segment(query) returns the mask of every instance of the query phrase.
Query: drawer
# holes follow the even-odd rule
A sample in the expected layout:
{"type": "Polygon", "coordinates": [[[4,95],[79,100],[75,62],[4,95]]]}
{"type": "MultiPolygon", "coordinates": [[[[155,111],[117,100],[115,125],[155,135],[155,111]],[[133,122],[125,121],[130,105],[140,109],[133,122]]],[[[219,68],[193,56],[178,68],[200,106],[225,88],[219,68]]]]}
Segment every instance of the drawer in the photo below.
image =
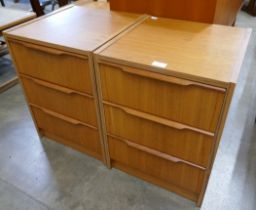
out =
{"type": "Polygon", "coordinates": [[[106,64],[99,64],[101,82],[103,99],[106,101],[112,102],[165,118],[181,123],[185,124],[209,131],[215,132],[220,116],[225,96],[225,89],[180,79],[143,70],[126,67],[119,67],[106,64]]]}
{"type": "Polygon", "coordinates": [[[153,116],[123,107],[104,105],[105,119],[106,120],[107,134],[123,138],[138,144],[160,151],[160,152],[175,156],[184,160],[188,161],[206,168],[208,166],[211,159],[211,153],[214,146],[214,140],[210,133],[203,133],[199,130],[194,130],[192,128],[159,119],[153,116]]]}
{"type": "Polygon", "coordinates": [[[75,91],[40,80],[33,78],[21,75],[22,82],[24,86],[25,90],[29,103],[37,105],[53,111],[67,116],[92,125],[97,127],[97,122],[96,109],[93,97],[89,95],[84,94],[80,94],[75,91]]]}
{"type": "Polygon", "coordinates": [[[60,115],[56,113],[39,107],[31,106],[31,108],[38,126],[39,130],[48,137],[53,138],[53,139],[72,147],[77,148],[82,151],[88,152],[89,154],[93,154],[96,156],[101,156],[102,152],[101,151],[101,147],[99,134],[98,129],[91,127],[87,126],[80,122],[70,118],[60,115]]]}
{"type": "Polygon", "coordinates": [[[161,153],[139,146],[130,142],[126,141],[119,140],[115,138],[110,137],[108,138],[110,155],[111,160],[118,163],[122,165],[138,171],[143,174],[156,178],[162,182],[166,183],[166,185],[171,184],[183,189],[187,191],[195,194],[199,194],[201,190],[203,183],[203,179],[205,171],[195,167],[186,164],[181,162],[177,159],[170,157],[162,156],[161,153]]]}
{"type": "Polygon", "coordinates": [[[32,76],[36,78],[51,82],[62,86],[87,93],[92,94],[92,84],[90,74],[90,70],[89,66],[88,57],[78,55],[55,49],[49,48],[27,43],[17,42],[10,41],[9,44],[13,54],[19,72],[28,75],[32,76]]]}

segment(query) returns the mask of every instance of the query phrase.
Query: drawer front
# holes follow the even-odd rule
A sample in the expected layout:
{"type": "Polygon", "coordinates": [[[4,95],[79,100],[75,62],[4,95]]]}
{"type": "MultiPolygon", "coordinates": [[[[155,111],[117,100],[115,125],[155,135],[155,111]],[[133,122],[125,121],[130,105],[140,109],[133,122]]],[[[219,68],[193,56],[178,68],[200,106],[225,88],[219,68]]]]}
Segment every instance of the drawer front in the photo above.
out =
{"type": "Polygon", "coordinates": [[[67,116],[81,121],[92,125],[97,127],[97,121],[96,110],[94,101],[93,97],[89,95],[87,96],[81,95],[71,90],[36,79],[28,77],[21,76],[22,82],[24,86],[25,90],[29,103],[31,103],[45,108],[67,116]]]}
{"type": "Polygon", "coordinates": [[[108,138],[109,143],[109,147],[111,160],[113,160],[127,166],[139,171],[150,176],[160,179],[162,182],[166,182],[168,184],[172,184],[177,186],[188,191],[196,194],[200,193],[203,183],[203,177],[205,172],[203,170],[187,165],[183,163],[169,161],[164,159],[148,153],[134,147],[124,142],[111,137],[108,138]]]}
{"type": "Polygon", "coordinates": [[[112,102],[165,118],[181,123],[209,131],[215,132],[218,121],[220,116],[225,95],[225,90],[209,86],[198,83],[190,82],[186,80],[182,80],[168,76],[161,75],[159,74],[126,67],[115,67],[104,64],[100,64],[100,72],[103,100],[112,102]]]}
{"type": "Polygon", "coordinates": [[[75,146],[87,151],[97,154],[101,154],[101,147],[99,135],[98,130],[94,128],[88,127],[82,124],[78,121],[68,118],[62,116],[48,110],[32,106],[31,106],[34,116],[38,126],[41,131],[45,132],[57,137],[55,140],[60,140],[58,139],[64,140],[67,144],[71,146],[75,146]]]}
{"type": "Polygon", "coordinates": [[[28,75],[32,76],[36,78],[51,82],[69,88],[87,93],[92,94],[92,86],[88,58],[73,54],[68,53],[63,51],[53,49],[25,43],[18,43],[10,41],[9,43],[19,72],[28,75]]]}
{"type": "Polygon", "coordinates": [[[133,113],[126,109],[113,107],[114,106],[105,105],[104,107],[106,124],[108,134],[126,139],[135,143],[140,144],[167,154],[174,156],[201,166],[203,167],[207,167],[211,158],[211,152],[214,145],[214,141],[213,137],[194,131],[189,130],[180,128],[176,126],[171,127],[166,124],[159,122],[146,119],[147,116],[143,116],[143,113],[133,113]]]}

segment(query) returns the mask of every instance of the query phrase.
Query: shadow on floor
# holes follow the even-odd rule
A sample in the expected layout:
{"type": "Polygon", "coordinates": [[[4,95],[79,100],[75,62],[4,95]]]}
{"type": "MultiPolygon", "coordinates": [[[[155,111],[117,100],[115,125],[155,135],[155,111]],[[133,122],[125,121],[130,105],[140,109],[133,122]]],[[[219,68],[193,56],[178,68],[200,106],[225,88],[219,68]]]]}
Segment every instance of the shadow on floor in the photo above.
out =
{"type": "Polygon", "coordinates": [[[16,77],[16,72],[13,65],[12,61],[9,56],[10,55],[5,55],[7,56],[0,57],[0,86],[6,82],[16,77]]]}

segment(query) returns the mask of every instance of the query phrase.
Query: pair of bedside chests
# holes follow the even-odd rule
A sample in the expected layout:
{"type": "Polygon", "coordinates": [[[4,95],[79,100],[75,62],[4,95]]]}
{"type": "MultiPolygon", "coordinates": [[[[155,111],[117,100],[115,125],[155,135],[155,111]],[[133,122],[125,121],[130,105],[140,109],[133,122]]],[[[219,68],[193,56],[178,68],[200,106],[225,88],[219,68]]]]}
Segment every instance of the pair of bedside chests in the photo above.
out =
{"type": "Polygon", "coordinates": [[[114,167],[179,194],[201,205],[221,136],[230,104],[250,35],[251,30],[231,27],[198,23],[110,11],[107,4],[102,2],[84,2],[65,7],[50,14],[9,30],[4,34],[7,41],[35,124],[40,136],[45,136],[88,154],[104,162],[109,168],[114,167]]]}

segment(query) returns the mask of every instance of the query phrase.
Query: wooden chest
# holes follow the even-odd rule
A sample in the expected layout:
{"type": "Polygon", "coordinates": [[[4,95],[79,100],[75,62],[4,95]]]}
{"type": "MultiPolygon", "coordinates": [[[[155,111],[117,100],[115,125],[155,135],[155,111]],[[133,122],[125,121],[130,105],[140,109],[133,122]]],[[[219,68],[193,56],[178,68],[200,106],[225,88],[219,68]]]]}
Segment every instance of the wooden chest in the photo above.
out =
{"type": "Polygon", "coordinates": [[[161,186],[184,196],[196,202],[200,206],[203,198],[220,139],[231,100],[250,35],[250,29],[242,29],[217,25],[212,25],[168,19],[150,17],[136,27],[129,30],[95,52],[95,60],[97,83],[102,118],[106,148],[110,167],[115,167],[153,183],[161,186]]]}
{"type": "Polygon", "coordinates": [[[24,89],[25,95],[37,128],[40,135],[45,136],[65,144],[95,157],[101,160],[105,161],[105,155],[99,119],[97,96],[95,82],[92,51],[96,49],[114,37],[127,28],[139,21],[142,16],[115,12],[110,12],[107,3],[97,2],[92,3],[87,1],[66,7],[22,26],[12,29],[5,33],[6,40],[8,41],[9,48],[16,65],[17,70],[24,89]]]}
{"type": "Polygon", "coordinates": [[[200,22],[213,23],[228,25],[234,24],[237,14],[241,7],[244,1],[242,0],[138,0],[134,1],[128,0],[110,0],[110,4],[111,10],[132,12],[145,13],[156,16],[188,20],[200,22]]]}
{"type": "Polygon", "coordinates": [[[115,12],[110,12],[106,3],[89,3],[79,2],[17,28],[7,31],[5,35],[21,81],[36,126],[40,135],[45,136],[77,149],[104,161],[109,168],[115,167],[191,199],[201,205],[230,104],[250,35],[251,30],[221,26],[115,12]]]}

